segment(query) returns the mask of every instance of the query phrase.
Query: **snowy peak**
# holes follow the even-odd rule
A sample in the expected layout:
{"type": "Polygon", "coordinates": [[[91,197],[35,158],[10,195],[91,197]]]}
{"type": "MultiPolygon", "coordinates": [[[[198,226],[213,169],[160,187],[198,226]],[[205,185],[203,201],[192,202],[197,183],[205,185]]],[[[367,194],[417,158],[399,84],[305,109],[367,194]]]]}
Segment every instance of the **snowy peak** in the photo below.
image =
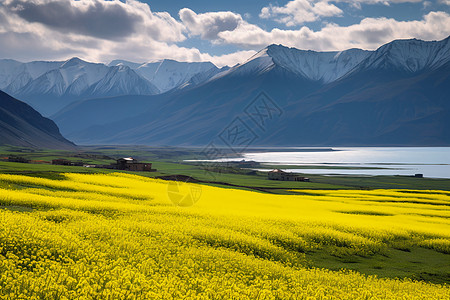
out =
{"type": "Polygon", "coordinates": [[[24,63],[13,60],[0,60],[0,89],[16,97],[26,101],[41,112],[47,115],[54,113],[59,108],[79,99],[108,96],[131,95],[150,95],[162,93],[181,86],[195,76],[196,80],[189,83],[197,84],[206,79],[207,75],[213,76],[218,69],[210,62],[193,63],[179,62],[172,60],[164,60],[140,64],[122,60],[112,61],[109,66],[101,63],[93,63],[85,61],[75,56],[65,61],[48,62],[38,61],[24,63]],[[41,103],[46,103],[44,108],[41,103]]]}
{"type": "Polygon", "coordinates": [[[143,64],[139,63],[136,63],[124,60],[113,60],[107,65],[110,66],[115,66],[124,65],[130,67],[132,69],[136,69],[143,64]]]}
{"type": "Polygon", "coordinates": [[[29,83],[22,88],[19,92],[20,95],[25,95],[29,94],[31,95],[35,94],[46,95],[55,95],[59,96],[63,95],[68,86],[60,70],[56,69],[48,72],[42,75],[35,80],[30,81],[29,83]]]}
{"type": "Polygon", "coordinates": [[[64,64],[60,67],[63,68],[78,67],[78,66],[87,64],[88,63],[76,57],[74,57],[64,62],[64,64]]]}
{"type": "Polygon", "coordinates": [[[14,60],[4,59],[0,61],[0,89],[7,91],[11,93],[16,93],[19,91],[30,82],[48,71],[59,67],[63,62],[43,62],[37,61],[26,63],[19,62],[14,60]]]}
{"type": "Polygon", "coordinates": [[[25,98],[29,96],[44,95],[73,98],[74,97],[91,97],[88,91],[95,91],[95,96],[106,95],[112,95],[114,90],[119,95],[123,95],[128,93],[137,94],[155,94],[159,92],[152,84],[139,75],[128,66],[122,65],[109,67],[100,63],[90,63],[75,57],[63,62],[48,63],[44,62],[23,63],[12,61],[0,61],[0,78],[5,82],[10,81],[11,83],[7,85],[3,82],[3,87],[6,91],[25,98]],[[112,84],[117,84],[114,86],[109,86],[112,84]]]}
{"type": "Polygon", "coordinates": [[[428,42],[416,39],[404,40],[397,40],[382,46],[373,53],[361,66],[368,69],[386,69],[388,70],[393,68],[404,72],[413,73],[421,71],[425,69],[435,69],[449,62],[450,60],[450,37],[449,37],[441,41],[432,41],[428,42]]]}
{"type": "Polygon", "coordinates": [[[273,68],[275,65],[273,58],[269,53],[269,47],[262,50],[253,56],[242,65],[239,65],[235,67],[237,74],[244,74],[248,72],[255,73],[263,73],[273,68]]]}
{"type": "Polygon", "coordinates": [[[358,49],[354,49],[338,52],[322,52],[299,50],[294,48],[290,48],[280,45],[271,45],[259,52],[242,65],[235,67],[236,74],[245,73],[263,73],[270,70],[276,66],[281,67],[302,77],[315,81],[320,81],[323,83],[328,83],[334,81],[343,76],[356,66],[370,54],[370,52],[358,49]]]}
{"type": "Polygon", "coordinates": [[[123,95],[150,95],[159,93],[159,90],[151,83],[139,75],[128,66],[120,65],[116,66],[110,67],[106,75],[101,80],[91,87],[90,95],[95,96],[103,96],[112,95],[116,96],[123,95]]]}
{"type": "Polygon", "coordinates": [[[412,73],[427,69],[434,69],[450,62],[450,36],[444,40],[428,42],[414,39],[410,40],[397,40],[385,45],[374,51],[367,51],[359,49],[351,49],[343,51],[327,52],[320,52],[290,48],[280,45],[271,45],[256,54],[244,63],[229,70],[227,74],[253,76],[269,71],[277,66],[289,71],[301,77],[324,84],[333,82],[357,70],[368,69],[382,69],[389,70],[396,69],[406,72],[412,73]]]}
{"type": "MultiPolygon", "coordinates": [[[[152,83],[159,87],[162,92],[164,92],[177,87],[190,80],[194,76],[198,74],[206,72],[212,69],[217,69],[213,64],[209,62],[191,63],[183,62],[179,62],[171,60],[163,60],[159,65],[153,75],[152,83]]],[[[141,71],[142,68],[138,68],[138,72],[141,71]]]]}
{"type": "Polygon", "coordinates": [[[36,78],[30,81],[15,93],[22,96],[30,96],[43,94],[61,97],[63,95],[71,97],[82,95],[89,87],[103,78],[107,74],[109,67],[102,64],[90,63],[77,58],[73,58],[53,66],[55,68],[48,71],[36,78]]]}
{"type": "Polygon", "coordinates": [[[114,66],[124,65],[129,67],[146,79],[160,90],[160,92],[165,92],[181,86],[189,81],[193,77],[199,74],[207,72],[213,69],[217,70],[216,66],[210,62],[180,62],[168,59],[157,61],[140,64],[127,61],[119,60],[115,60],[109,64],[114,66]]]}
{"type": "Polygon", "coordinates": [[[0,88],[14,96],[27,102],[43,114],[50,115],[75,100],[107,96],[132,95],[151,95],[159,93],[158,89],[151,83],[129,67],[124,65],[110,67],[100,63],[90,63],[76,57],[60,62],[37,62],[23,63],[11,60],[0,60],[0,88]]]}
{"type": "Polygon", "coordinates": [[[48,61],[50,62],[44,61],[35,61],[24,64],[27,71],[30,75],[32,79],[35,79],[49,71],[55,69],[59,68],[64,62],[58,61],[48,61]]]}
{"type": "Polygon", "coordinates": [[[135,63],[123,60],[116,60],[107,65],[100,63],[90,63],[76,57],[63,61],[37,61],[25,63],[6,59],[0,60],[0,89],[27,102],[44,114],[49,115],[73,101],[95,97],[128,95],[149,95],[167,92],[174,89],[191,88],[229,76],[238,76],[250,79],[269,72],[277,76],[287,75],[295,79],[307,79],[319,85],[335,82],[351,75],[378,70],[411,74],[425,70],[433,70],[445,65],[450,65],[450,37],[440,41],[427,42],[414,39],[410,40],[398,40],[387,44],[374,51],[351,49],[343,51],[325,52],[308,51],[285,47],[281,45],[271,45],[262,50],[246,61],[231,68],[218,69],[215,65],[209,62],[180,62],[168,59],[143,63],[135,63]]]}

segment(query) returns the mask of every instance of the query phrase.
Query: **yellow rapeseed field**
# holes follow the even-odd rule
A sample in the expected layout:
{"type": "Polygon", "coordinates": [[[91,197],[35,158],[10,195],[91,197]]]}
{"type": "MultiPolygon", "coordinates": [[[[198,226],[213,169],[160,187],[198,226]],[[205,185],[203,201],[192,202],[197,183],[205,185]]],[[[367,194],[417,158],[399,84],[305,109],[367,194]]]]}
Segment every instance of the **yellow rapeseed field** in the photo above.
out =
{"type": "Polygon", "coordinates": [[[179,207],[172,203],[177,193],[167,181],[120,173],[87,175],[67,173],[62,180],[56,180],[17,175],[0,174],[0,299],[450,299],[450,286],[403,279],[380,278],[346,270],[336,271],[314,268],[308,258],[308,252],[322,249],[331,255],[369,257],[376,254],[383,254],[390,245],[431,249],[450,257],[450,193],[442,191],[388,190],[299,190],[297,195],[276,195],[190,184],[179,187],[180,199],[199,200],[192,206],[181,201],[179,207]],[[183,197],[191,192],[193,197],[183,197]]]}

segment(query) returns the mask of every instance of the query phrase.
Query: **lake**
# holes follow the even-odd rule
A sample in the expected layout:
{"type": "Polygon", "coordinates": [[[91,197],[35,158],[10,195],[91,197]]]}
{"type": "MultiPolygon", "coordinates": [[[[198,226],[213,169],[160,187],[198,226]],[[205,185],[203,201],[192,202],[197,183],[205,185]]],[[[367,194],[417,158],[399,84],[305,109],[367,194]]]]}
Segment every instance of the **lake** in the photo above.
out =
{"type": "Polygon", "coordinates": [[[289,166],[289,171],[313,174],[334,175],[358,175],[362,176],[385,175],[413,175],[417,173],[423,173],[424,177],[439,178],[450,178],[450,147],[353,147],[347,148],[333,147],[331,152],[323,149],[299,148],[295,148],[267,150],[259,152],[254,150],[252,152],[244,153],[243,157],[222,159],[221,161],[240,160],[244,159],[259,162],[264,164],[289,166]]]}

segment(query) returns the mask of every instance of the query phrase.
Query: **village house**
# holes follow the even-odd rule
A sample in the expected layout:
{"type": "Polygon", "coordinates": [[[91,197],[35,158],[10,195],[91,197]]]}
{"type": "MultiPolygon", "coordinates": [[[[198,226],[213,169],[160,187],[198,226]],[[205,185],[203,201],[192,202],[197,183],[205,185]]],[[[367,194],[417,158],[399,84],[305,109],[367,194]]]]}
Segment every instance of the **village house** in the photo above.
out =
{"type": "Polygon", "coordinates": [[[295,173],[286,172],[279,169],[276,169],[269,172],[268,173],[268,179],[271,180],[290,181],[299,181],[310,182],[309,178],[304,177],[299,175],[295,173]]]}
{"type": "Polygon", "coordinates": [[[142,163],[135,159],[131,157],[126,157],[128,158],[121,158],[117,160],[117,164],[116,166],[118,170],[137,171],[148,171],[146,172],[157,171],[154,169],[152,169],[152,163],[142,163]]]}

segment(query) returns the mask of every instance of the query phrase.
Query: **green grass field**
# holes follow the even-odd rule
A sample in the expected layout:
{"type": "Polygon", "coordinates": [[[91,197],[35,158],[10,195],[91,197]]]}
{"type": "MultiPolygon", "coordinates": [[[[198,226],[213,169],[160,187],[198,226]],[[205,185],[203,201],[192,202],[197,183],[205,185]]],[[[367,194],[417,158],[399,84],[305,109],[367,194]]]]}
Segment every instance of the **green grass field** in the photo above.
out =
{"type": "MultiPolygon", "coordinates": [[[[291,193],[287,190],[294,188],[321,189],[369,189],[382,188],[429,189],[450,190],[450,180],[444,179],[416,178],[404,176],[374,176],[370,177],[344,176],[335,177],[310,174],[305,174],[312,182],[283,182],[267,180],[267,175],[263,172],[256,172],[256,174],[248,175],[251,170],[242,170],[238,168],[219,168],[219,172],[205,171],[205,166],[182,162],[185,160],[201,158],[201,148],[150,147],[144,146],[97,146],[81,147],[78,152],[51,150],[43,150],[6,146],[1,146],[0,151],[0,158],[11,156],[20,156],[30,160],[51,162],[52,159],[64,158],[73,161],[82,161],[89,164],[112,164],[116,158],[131,156],[143,161],[151,162],[158,172],[146,173],[135,173],[143,176],[154,177],[168,175],[184,175],[193,177],[210,185],[228,187],[222,183],[231,184],[233,188],[251,189],[251,187],[257,187],[271,193],[291,193]]],[[[52,176],[52,173],[69,172],[92,173],[108,173],[112,171],[107,169],[95,169],[80,167],[56,166],[48,164],[25,164],[0,161],[0,172],[24,174],[39,176],[52,176]]],[[[340,167],[336,167],[337,172],[340,167]]]]}

